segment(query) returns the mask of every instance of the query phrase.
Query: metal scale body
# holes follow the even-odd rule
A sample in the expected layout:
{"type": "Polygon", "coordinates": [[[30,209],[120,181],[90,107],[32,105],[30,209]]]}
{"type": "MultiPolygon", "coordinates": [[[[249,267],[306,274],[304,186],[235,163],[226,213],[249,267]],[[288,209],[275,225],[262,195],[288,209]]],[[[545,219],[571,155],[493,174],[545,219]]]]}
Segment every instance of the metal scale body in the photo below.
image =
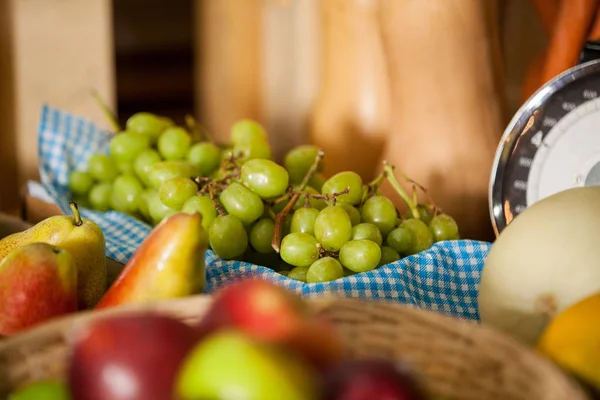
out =
{"type": "Polygon", "coordinates": [[[495,156],[490,182],[489,195],[490,216],[496,236],[520,213],[535,202],[558,192],[579,186],[600,185],[600,47],[598,43],[591,42],[586,44],[578,65],[566,71],[544,85],[525,102],[515,115],[504,132],[495,156]]]}

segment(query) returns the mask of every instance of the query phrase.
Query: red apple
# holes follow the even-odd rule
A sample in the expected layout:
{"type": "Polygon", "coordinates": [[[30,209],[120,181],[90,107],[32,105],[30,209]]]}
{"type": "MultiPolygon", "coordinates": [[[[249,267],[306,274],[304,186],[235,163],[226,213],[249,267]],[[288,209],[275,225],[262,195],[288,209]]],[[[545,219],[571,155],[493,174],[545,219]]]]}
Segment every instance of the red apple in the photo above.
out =
{"type": "Polygon", "coordinates": [[[378,359],[358,359],[345,362],[331,369],[325,376],[325,392],[324,399],[329,400],[425,400],[426,397],[411,375],[390,361],[378,359]]]}
{"type": "Polygon", "coordinates": [[[256,279],[243,279],[231,283],[217,291],[214,296],[214,300],[207,313],[200,323],[199,327],[202,331],[207,330],[211,331],[217,329],[234,326],[240,329],[256,338],[272,341],[288,337],[302,326],[309,314],[307,306],[300,297],[282,287],[270,282],[256,279]]]}
{"type": "Polygon", "coordinates": [[[152,314],[138,314],[104,318],[85,327],[76,335],[73,343],[68,375],[68,382],[74,398],[81,400],[122,400],[145,399],[172,399],[174,380],[179,366],[188,352],[198,342],[198,332],[188,325],[169,317],[152,314]]]}
{"type": "Polygon", "coordinates": [[[342,357],[342,343],[333,326],[323,319],[315,317],[301,297],[283,287],[271,282],[252,278],[235,281],[215,292],[213,303],[204,318],[200,321],[198,328],[203,335],[225,328],[235,328],[256,339],[284,345],[295,351],[319,367],[327,367],[338,362],[342,357]]]}

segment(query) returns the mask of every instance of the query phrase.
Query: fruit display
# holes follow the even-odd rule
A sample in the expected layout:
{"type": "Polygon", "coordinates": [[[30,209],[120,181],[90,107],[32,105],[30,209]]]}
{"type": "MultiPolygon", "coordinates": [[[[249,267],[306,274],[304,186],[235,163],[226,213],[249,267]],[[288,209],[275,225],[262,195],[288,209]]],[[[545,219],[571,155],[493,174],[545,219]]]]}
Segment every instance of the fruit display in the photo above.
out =
{"type": "Polygon", "coordinates": [[[326,317],[315,312],[298,296],[275,284],[245,278],[223,288],[216,293],[207,311],[199,321],[187,324],[175,318],[155,312],[143,311],[104,317],[76,326],[71,333],[66,370],[62,379],[32,381],[14,390],[9,399],[22,400],[33,398],[95,400],[171,399],[320,400],[417,400],[434,399],[426,394],[420,374],[399,362],[377,358],[348,358],[342,346],[342,337],[326,317]]]}
{"type": "Polygon", "coordinates": [[[107,285],[107,272],[105,252],[105,239],[102,230],[92,221],[81,217],[76,203],[71,203],[73,215],[59,215],[50,217],[40,222],[34,226],[24,231],[15,233],[0,240],[0,260],[4,259],[9,253],[26,244],[37,242],[41,242],[56,246],[66,251],[73,257],[77,270],[77,284],[78,302],[80,308],[89,308],[94,306],[105,292],[107,285]]]}
{"type": "Polygon", "coordinates": [[[81,199],[98,211],[112,210],[127,214],[154,226],[168,217],[181,212],[189,214],[197,212],[202,215],[202,225],[208,232],[208,245],[221,259],[245,261],[270,268],[288,277],[308,283],[327,282],[370,270],[428,249],[436,242],[461,238],[456,222],[432,202],[419,204],[417,193],[426,189],[386,163],[381,174],[371,182],[364,182],[354,171],[344,171],[327,178],[322,173],[326,155],[318,147],[306,144],[291,149],[280,164],[274,160],[266,131],[259,123],[248,119],[239,120],[232,126],[228,143],[218,144],[189,117],[184,128],[170,120],[150,113],[136,113],[128,119],[125,128],[111,137],[107,153],[95,153],[88,159],[87,169],[71,171],[69,185],[73,200],[81,199]],[[381,194],[380,187],[388,183],[406,204],[406,210],[398,210],[390,199],[381,194]],[[404,189],[396,175],[400,176],[411,190],[404,189]]]}

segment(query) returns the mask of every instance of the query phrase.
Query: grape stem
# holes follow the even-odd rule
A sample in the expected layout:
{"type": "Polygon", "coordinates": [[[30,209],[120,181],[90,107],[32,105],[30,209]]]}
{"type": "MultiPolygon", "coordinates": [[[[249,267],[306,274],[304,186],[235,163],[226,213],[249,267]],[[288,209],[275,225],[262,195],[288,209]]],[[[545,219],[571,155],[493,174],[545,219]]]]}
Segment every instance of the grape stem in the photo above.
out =
{"type": "Polygon", "coordinates": [[[325,250],[319,242],[317,245],[317,246],[319,250],[319,258],[327,257],[331,257],[337,259],[339,259],[339,253],[337,252],[333,252],[325,250]]]}
{"type": "Polygon", "coordinates": [[[384,171],[386,175],[387,180],[397,193],[407,205],[412,215],[416,219],[420,219],[420,215],[417,208],[415,204],[410,197],[402,187],[397,180],[394,174],[394,168],[386,161],[384,161],[384,171]]]}
{"type": "Polygon", "coordinates": [[[106,104],[102,99],[97,91],[93,89],[92,95],[108,119],[115,133],[121,132],[122,130],[117,118],[115,114],[106,104]]]}
{"type": "MultiPolygon", "coordinates": [[[[415,188],[419,189],[423,192],[434,211],[434,216],[441,212],[442,212],[441,208],[436,205],[433,199],[426,188],[422,185],[410,178],[405,174],[399,171],[398,171],[401,176],[413,186],[413,196],[415,199],[417,195],[415,188]]],[[[414,200],[416,204],[418,200],[414,200]]]]}
{"type": "Polygon", "coordinates": [[[368,189],[365,193],[364,191],[361,200],[361,204],[363,204],[367,199],[373,195],[377,194],[378,191],[381,185],[385,179],[386,177],[386,173],[384,169],[373,181],[372,181],[367,185],[368,189]]]}
{"type": "Polygon", "coordinates": [[[285,219],[299,198],[301,193],[303,192],[309,181],[316,171],[324,156],[324,151],[320,148],[310,168],[304,177],[300,185],[289,200],[281,212],[278,213],[275,219],[274,232],[271,247],[278,253],[280,252],[281,236],[285,219]]]}

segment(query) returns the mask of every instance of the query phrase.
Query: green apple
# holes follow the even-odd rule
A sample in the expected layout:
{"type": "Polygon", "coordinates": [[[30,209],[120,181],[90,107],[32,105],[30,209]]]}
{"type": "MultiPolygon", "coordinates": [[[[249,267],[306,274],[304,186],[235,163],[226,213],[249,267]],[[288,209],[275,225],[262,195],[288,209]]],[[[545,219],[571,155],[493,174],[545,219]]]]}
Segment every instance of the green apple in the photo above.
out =
{"type": "Polygon", "coordinates": [[[279,348],[252,339],[240,332],[229,330],[222,330],[203,340],[194,348],[183,362],[176,380],[176,394],[178,399],[186,400],[205,399],[273,400],[307,400],[317,398],[317,377],[311,367],[279,348]]]}
{"type": "Polygon", "coordinates": [[[11,400],[71,400],[72,398],[66,384],[62,381],[48,380],[40,380],[40,381],[29,383],[11,393],[8,399],[11,400]]]}

